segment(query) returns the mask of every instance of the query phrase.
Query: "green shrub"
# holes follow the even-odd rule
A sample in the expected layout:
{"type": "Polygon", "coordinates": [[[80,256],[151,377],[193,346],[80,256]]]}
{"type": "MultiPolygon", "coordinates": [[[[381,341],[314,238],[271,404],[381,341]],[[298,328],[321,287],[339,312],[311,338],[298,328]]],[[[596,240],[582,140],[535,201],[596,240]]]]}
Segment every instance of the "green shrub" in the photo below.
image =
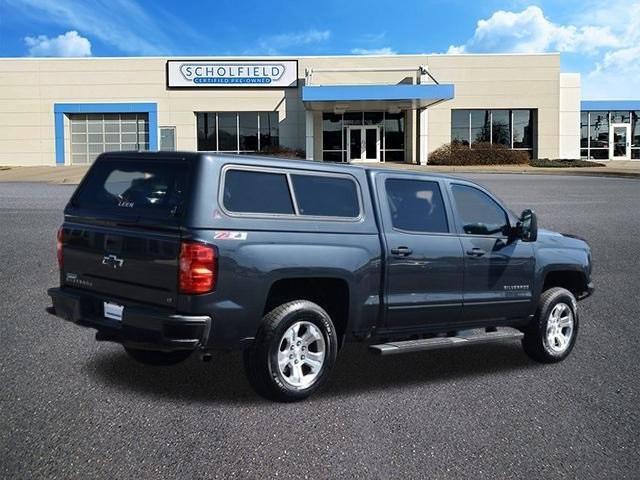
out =
{"type": "Polygon", "coordinates": [[[529,157],[527,151],[512,150],[502,145],[494,145],[482,142],[473,144],[472,148],[456,142],[441,146],[429,155],[428,163],[431,165],[448,165],[455,166],[460,165],[464,166],[471,165],[524,165],[529,163],[529,157]]]}
{"type": "Polygon", "coordinates": [[[603,167],[606,165],[604,164],[592,161],[579,160],[565,159],[548,159],[536,159],[530,161],[530,165],[533,167],[565,168],[580,167],[603,167]]]}

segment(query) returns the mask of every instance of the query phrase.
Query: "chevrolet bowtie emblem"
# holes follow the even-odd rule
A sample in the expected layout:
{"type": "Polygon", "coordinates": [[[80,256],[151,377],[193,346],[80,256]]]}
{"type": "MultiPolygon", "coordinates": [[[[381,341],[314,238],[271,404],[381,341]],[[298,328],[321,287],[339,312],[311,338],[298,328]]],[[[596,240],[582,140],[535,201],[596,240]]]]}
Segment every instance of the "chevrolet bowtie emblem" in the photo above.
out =
{"type": "Polygon", "coordinates": [[[110,266],[115,269],[115,268],[119,268],[123,266],[124,260],[117,257],[116,255],[110,254],[111,255],[106,255],[103,257],[102,264],[110,266]]]}

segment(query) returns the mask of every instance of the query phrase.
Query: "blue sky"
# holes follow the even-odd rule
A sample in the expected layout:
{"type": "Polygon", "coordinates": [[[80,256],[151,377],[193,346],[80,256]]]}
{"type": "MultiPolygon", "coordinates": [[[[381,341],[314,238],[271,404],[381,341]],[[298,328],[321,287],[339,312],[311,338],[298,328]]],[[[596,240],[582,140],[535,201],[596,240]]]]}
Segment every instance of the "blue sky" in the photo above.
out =
{"type": "Polygon", "coordinates": [[[0,0],[0,56],[105,56],[204,55],[284,55],[458,53],[562,52],[562,71],[582,73],[583,99],[640,98],[640,0],[570,0],[551,2],[444,0],[379,1],[342,0],[274,1],[180,0],[0,0]]]}

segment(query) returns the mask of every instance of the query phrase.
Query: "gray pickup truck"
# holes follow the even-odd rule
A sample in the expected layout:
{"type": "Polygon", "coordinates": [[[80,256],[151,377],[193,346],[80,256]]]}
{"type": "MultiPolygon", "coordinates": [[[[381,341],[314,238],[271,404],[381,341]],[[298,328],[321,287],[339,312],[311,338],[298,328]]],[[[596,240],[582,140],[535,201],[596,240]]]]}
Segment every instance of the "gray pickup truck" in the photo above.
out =
{"type": "Polygon", "coordinates": [[[180,362],[196,352],[206,361],[215,349],[243,349],[247,378],[260,395],[283,402],[303,399],[321,387],[327,380],[341,346],[347,341],[367,341],[371,352],[383,355],[481,343],[520,339],[526,353],[535,360],[548,363],[563,360],[573,348],[578,330],[577,301],[591,294],[591,255],[588,243],[574,236],[539,230],[535,213],[526,209],[519,218],[483,187],[457,177],[370,167],[204,153],[117,153],[101,154],[69,200],[58,236],[59,286],[48,291],[53,303],[48,312],[77,324],[96,329],[96,340],[120,342],[131,357],[146,364],[168,365],[180,362]]]}

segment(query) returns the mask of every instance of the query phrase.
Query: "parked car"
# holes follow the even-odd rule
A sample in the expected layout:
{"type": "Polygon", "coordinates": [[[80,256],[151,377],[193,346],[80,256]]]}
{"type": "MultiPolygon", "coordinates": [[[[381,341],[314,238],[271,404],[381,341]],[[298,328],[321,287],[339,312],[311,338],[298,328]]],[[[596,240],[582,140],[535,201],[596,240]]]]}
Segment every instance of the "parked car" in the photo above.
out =
{"type": "Polygon", "coordinates": [[[148,365],[170,365],[184,360],[197,351],[206,360],[215,349],[243,349],[246,373],[255,391],[268,398],[287,402],[307,397],[326,383],[342,345],[348,341],[368,342],[371,352],[383,355],[479,343],[521,339],[526,354],[540,362],[559,362],[568,356],[574,346],[579,326],[577,301],[591,295],[591,253],[587,242],[573,236],[538,229],[536,214],[527,209],[518,217],[482,186],[462,179],[424,172],[246,156],[200,153],[117,153],[102,154],[88,171],[64,210],[64,222],[58,233],[59,286],[48,291],[53,303],[50,312],[64,319],[97,330],[96,340],[120,342],[131,357],[148,365]]]}

